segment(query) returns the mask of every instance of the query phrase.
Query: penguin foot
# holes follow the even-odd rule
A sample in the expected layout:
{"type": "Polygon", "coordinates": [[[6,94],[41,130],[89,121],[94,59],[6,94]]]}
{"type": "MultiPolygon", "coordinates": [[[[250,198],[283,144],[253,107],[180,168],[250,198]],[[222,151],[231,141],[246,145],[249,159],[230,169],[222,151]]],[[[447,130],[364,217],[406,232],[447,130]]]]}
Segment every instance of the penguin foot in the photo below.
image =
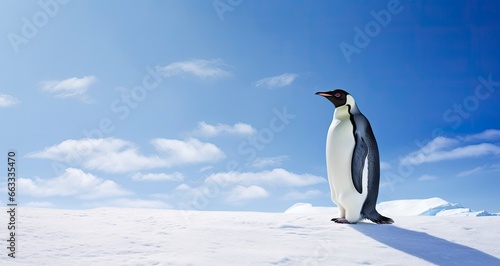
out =
{"type": "Polygon", "coordinates": [[[394,223],[394,220],[388,217],[383,216],[377,213],[376,215],[373,215],[369,217],[363,217],[367,219],[368,219],[373,222],[377,224],[390,224],[394,223]]]}
{"type": "Polygon", "coordinates": [[[386,217],[381,218],[383,219],[370,219],[371,221],[377,224],[392,224],[394,223],[393,219],[386,217]]]}
{"type": "Polygon", "coordinates": [[[340,218],[334,218],[330,220],[333,221],[336,223],[347,224],[351,224],[346,218],[342,217],[340,218]]]}

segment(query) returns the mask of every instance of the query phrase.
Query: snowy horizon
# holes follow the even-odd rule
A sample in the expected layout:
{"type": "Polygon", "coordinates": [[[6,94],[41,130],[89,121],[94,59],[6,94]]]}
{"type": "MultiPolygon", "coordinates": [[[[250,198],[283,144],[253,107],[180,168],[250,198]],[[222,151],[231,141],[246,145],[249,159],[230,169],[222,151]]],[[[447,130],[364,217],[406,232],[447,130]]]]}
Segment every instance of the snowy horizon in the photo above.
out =
{"type": "MultiPolygon", "coordinates": [[[[377,203],[377,210],[385,215],[394,216],[473,216],[477,217],[488,216],[500,216],[500,213],[489,212],[487,209],[472,209],[459,203],[453,203],[437,197],[422,199],[406,199],[386,201],[377,203]]],[[[310,203],[302,202],[298,202],[281,211],[272,212],[262,211],[265,213],[282,213],[305,214],[338,213],[338,207],[332,204],[334,206],[316,206],[310,203]]],[[[103,206],[86,208],[81,210],[90,210],[102,208],[132,208],[158,210],[193,211],[204,211],[193,209],[177,209],[165,208],[165,206],[154,206],[146,208],[141,204],[136,206],[111,206],[113,207],[103,206]]],[[[25,206],[21,204],[18,205],[19,208],[32,208],[69,210],[73,209],[57,208],[42,203],[38,205],[34,204],[25,206]]],[[[215,212],[219,212],[223,210],[211,210],[215,212]]],[[[248,211],[252,213],[257,211],[248,211]]],[[[1,201],[0,205],[4,205],[1,201]]],[[[367,220],[362,221],[367,222],[367,220]]]]}

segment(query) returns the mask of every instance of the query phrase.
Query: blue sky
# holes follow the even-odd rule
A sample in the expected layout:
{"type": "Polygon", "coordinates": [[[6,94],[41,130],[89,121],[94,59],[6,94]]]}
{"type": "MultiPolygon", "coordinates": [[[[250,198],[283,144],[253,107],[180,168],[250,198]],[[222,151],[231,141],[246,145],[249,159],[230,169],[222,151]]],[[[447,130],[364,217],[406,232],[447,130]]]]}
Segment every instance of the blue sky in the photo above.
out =
{"type": "Polygon", "coordinates": [[[500,212],[498,189],[500,185],[500,119],[498,104],[500,100],[500,8],[496,1],[454,1],[435,3],[419,1],[284,1],[87,1],[44,0],[37,2],[1,2],[0,7],[1,58],[0,117],[3,123],[0,140],[2,150],[16,149],[18,153],[18,201],[25,206],[81,209],[106,206],[222,210],[281,211],[297,202],[309,202],[315,205],[332,206],[326,176],[324,148],[326,135],[334,105],[313,93],[340,88],[349,91],[372,124],[381,151],[382,173],[379,201],[432,197],[436,196],[476,209],[500,212]]]}

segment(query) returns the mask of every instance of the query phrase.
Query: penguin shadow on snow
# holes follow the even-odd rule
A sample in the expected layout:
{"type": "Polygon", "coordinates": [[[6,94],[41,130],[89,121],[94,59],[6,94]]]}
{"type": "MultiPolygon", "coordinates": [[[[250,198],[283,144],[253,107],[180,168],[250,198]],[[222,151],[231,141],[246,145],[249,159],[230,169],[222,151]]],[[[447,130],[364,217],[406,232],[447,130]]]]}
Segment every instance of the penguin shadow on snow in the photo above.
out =
{"type": "Polygon", "coordinates": [[[451,242],[447,240],[424,233],[401,228],[393,225],[387,225],[379,226],[367,223],[359,223],[352,228],[373,239],[388,246],[437,265],[500,265],[500,259],[476,249],[463,245],[451,242]]]}

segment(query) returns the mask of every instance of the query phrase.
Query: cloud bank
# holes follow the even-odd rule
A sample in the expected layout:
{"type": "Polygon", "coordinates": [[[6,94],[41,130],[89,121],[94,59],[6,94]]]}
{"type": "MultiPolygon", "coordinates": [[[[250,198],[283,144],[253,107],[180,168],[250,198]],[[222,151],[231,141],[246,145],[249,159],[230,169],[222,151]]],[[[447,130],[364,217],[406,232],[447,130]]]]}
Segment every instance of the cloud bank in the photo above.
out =
{"type": "Polygon", "coordinates": [[[165,139],[158,138],[151,141],[152,144],[157,152],[151,155],[144,155],[139,152],[139,148],[135,144],[125,140],[114,138],[107,138],[103,139],[90,139],[66,140],[56,145],[48,147],[41,151],[30,153],[26,156],[33,158],[49,159],[63,163],[70,164],[74,164],[90,170],[98,170],[109,173],[120,173],[135,172],[148,169],[161,168],[165,168],[188,164],[209,163],[219,161],[225,157],[224,153],[214,144],[203,142],[193,138],[185,140],[165,139]]]}
{"type": "Polygon", "coordinates": [[[116,183],[110,180],[105,180],[97,177],[91,174],[75,168],[68,168],[60,175],[54,178],[49,179],[33,178],[35,179],[20,178],[19,181],[20,190],[30,196],[39,197],[62,196],[75,196],[82,199],[93,199],[120,196],[131,195],[132,193],[124,189],[116,183]]]}
{"type": "Polygon", "coordinates": [[[500,139],[500,131],[496,130],[486,130],[484,132],[457,138],[437,137],[429,142],[418,150],[410,153],[401,159],[401,163],[404,164],[420,165],[420,164],[460,159],[480,157],[490,155],[500,155],[500,146],[493,143],[485,142],[476,144],[472,144],[469,142],[500,139]]]}

